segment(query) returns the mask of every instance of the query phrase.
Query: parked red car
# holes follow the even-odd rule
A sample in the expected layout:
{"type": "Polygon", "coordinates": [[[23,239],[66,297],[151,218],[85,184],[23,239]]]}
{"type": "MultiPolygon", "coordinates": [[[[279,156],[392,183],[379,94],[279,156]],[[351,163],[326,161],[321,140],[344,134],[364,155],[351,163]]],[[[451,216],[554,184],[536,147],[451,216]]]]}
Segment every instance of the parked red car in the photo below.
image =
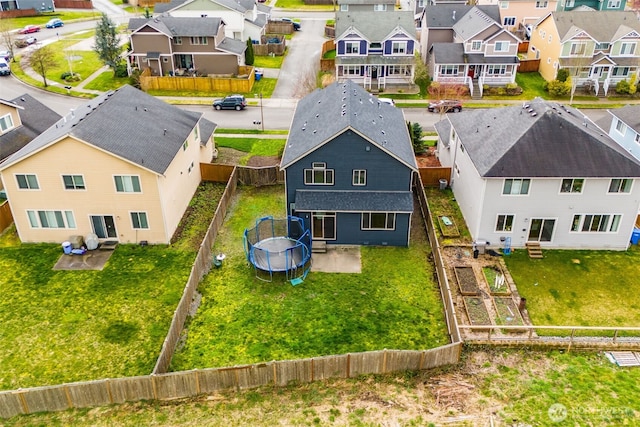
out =
{"type": "Polygon", "coordinates": [[[34,25],[28,25],[18,31],[19,34],[28,34],[38,32],[41,30],[40,26],[34,25]]]}

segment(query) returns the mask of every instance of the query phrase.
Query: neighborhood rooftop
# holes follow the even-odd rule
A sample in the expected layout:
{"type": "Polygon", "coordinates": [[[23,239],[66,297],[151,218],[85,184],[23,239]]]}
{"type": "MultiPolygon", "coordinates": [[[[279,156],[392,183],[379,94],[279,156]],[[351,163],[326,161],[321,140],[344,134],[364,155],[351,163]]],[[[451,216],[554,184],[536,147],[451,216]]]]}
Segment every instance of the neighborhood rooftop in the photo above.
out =
{"type": "Polygon", "coordinates": [[[472,9],[478,9],[496,22],[501,22],[498,5],[490,5],[474,6],[463,4],[442,4],[432,5],[430,4],[425,6],[424,12],[425,16],[423,24],[432,29],[439,28],[452,28],[460,20],[472,9]]]}
{"type": "Polygon", "coordinates": [[[398,11],[391,13],[381,13],[373,11],[365,11],[351,12],[336,12],[336,21],[335,25],[336,31],[336,36],[341,35],[353,27],[359,33],[371,42],[379,42],[390,36],[393,30],[397,27],[402,27],[405,31],[409,31],[411,35],[415,36],[415,26],[413,13],[409,11],[404,12],[398,11]]]}
{"type": "MultiPolygon", "coordinates": [[[[72,111],[24,147],[12,155],[3,163],[4,167],[45,148],[68,135],[159,174],[163,174],[201,118],[203,114],[183,110],[138,90],[126,84],[118,90],[105,93],[72,111]]],[[[207,128],[211,131],[216,125],[207,124],[207,128]]],[[[202,141],[207,136],[201,134],[202,141]]]]}
{"type": "Polygon", "coordinates": [[[579,111],[570,107],[537,98],[521,105],[494,109],[469,110],[458,114],[449,114],[446,119],[435,124],[441,140],[448,146],[450,129],[453,125],[462,145],[482,177],[488,177],[640,177],[640,163],[630,155],[589,119],[579,111]]]}
{"type": "Polygon", "coordinates": [[[323,89],[319,89],[302,99],[297,105],[281,164],[284,168],[320,146],[340,133],[350,129],[360,134],[413,169],[417,169],[416,162],[409,139],[407,127],[401,110],[380,101],[351,80],[341,83],[337,82],[323,89]]]}
{"type": "Polygon", "coordinates": [[[151,19],[143,18],[133,18],[129,20],[128,30],[133,31],[139,30],[143,26],[147,25],[166,35],[171,37],[178,36],[203,37],[216,35],[222,22],[222,18],[194,17],[156,17],[151,19]]]}
{"type": "Polygon", "coordinates": [[[640,22],[634,12],[610,11],[584,12],[586,11],[567,11],[563,12],[552,12],[552,16],[556,23],[559,35],[563,42],[573,37],[580,31],[585,31],[597,41],[604,42],[614,41],[626,35],[634,30],[640,32],[640,22]]]}
{"type": "Polygon", "coordinates": [[[618,118],[622,121],[628,126],[638,133],[640,133],[640,105],[628,105],[621,108],[609,110],[612,115],[618,118]]]}

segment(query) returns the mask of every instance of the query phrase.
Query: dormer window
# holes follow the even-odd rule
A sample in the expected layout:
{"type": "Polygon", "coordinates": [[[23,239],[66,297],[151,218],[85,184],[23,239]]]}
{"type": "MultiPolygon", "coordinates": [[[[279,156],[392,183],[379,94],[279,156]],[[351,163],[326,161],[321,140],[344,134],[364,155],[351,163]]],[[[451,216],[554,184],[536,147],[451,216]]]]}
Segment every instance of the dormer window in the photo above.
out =
{"type": "Polygon", "coordinates": [[[340,7],[340,11],[345,12],[347,12],[349,9],[349,5],[347,4],[341,4],[340,7]]]}
{"type": "Polygon", "coordinates": [[[374,11],[379,12],[383,12],[387,10],[387,5],[385,4],[375,4],[374,7],[374,11]]]}
{"type": "Polygon", "coordinates": [[[604,42],[602,43],[597,43],[595,49],[598,50],[608,50],[610,47],[610,43],[604,42]]]}
{"type": "Polygon", "coordinates": [[[406,40],[401,42],[393,42],[392,45],[392,53],[395,54],[406,54],[407,52],[407,44],[406,40]]]}
{"type": "Polygon", "coordinates": [[[476,51],[476,52],[481,50],[482,42],[481,40],[473,40],[471,43],[471,51],[476,51]]]}
{"type": "Polygon", "coordinates": [[[571,55],[580,56],[584,55],[586,51],[586,43],[584,42],[575,42],[571,44],[571,52],[570,50],[571,55]]]}
{"type": "Polygon", "coordinates": [[[497,41],[496,43],[495,41],[494,50],[496,52],[505,52],[509,50],[509,42],[505,41],[497,41]]]}
{"type": "Polygon", "coordinates": [[[620,55],[622,55],[631,56],[635,54],[636,48],[636,43],[634,42],[622,42],[621,44],[620,55]]]}
{"type": "Polygon", "coordinates": [[[345,42],[345,54],[359,54],[359,50],[360,42],[358,41],[356,42],[345,42]]]}
{"type": "Polygon", "coordinates": [[[182,45],[182,37],[178,36],[176,37],[174,37],[173,42],[176,45],[182,45]]]}

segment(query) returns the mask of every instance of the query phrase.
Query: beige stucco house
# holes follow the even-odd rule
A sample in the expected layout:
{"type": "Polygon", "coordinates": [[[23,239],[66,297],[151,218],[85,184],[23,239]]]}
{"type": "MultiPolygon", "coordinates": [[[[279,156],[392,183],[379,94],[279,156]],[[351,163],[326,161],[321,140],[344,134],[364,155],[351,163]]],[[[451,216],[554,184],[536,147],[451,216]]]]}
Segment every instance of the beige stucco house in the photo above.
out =
{"type": "Polygon", "coordinates": [[[216,125],[203,118],[202,114],[179,109],[129,86],[106,93],[74,110],[0,164],[0,176],[5,188],[19,237],[24,242],[64,242],[72,235],[98,234],[99,239],[131,243],[146,241],[150,243],[168,243],[201,180],[199,162],[211,162],[214,149],[212,137],[216,125]]]}

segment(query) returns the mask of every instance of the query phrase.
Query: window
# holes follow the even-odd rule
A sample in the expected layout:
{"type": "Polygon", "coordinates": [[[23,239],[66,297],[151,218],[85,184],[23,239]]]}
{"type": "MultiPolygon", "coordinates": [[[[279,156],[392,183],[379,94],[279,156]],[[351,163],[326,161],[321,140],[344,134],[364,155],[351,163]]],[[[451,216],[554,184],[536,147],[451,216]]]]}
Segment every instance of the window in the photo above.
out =
{"type": "Polygon", "coordinates": [[[347,4],[341,4],[340,7],[340,11],[341,11],[345,12],[349,10],[349,5],[347,4]]]}
{"type": "Polygon", "coordinates": [[[63,181],[65,190],[82,190],[86,189],[85,187],[84,180],[82,175],[63,175],[63,181]]]}
{"type": "Polygon", "coordinates": [[[72,211],[38,211],[28,210],[27,214],[31,228],[76,228],[75,220],[72,211]]]}
{"type": "Polygon", "coordinates": [[[353,65],[349,66],[341,66],[339,69],[339,73],[341,72],[340,76],[341,75],[361,75],[361,66],[357,65],[353,65]]]}
{"type": "Polygon", "coordinates": [[[396,213],[362,213],[362,230],[395,230],[395,221],[396,213]]]}
{"type": "Polygon", "coordinates": [[[35,174],[17,174],[16,177],[19,189],[29,189],[34,190],[39,188],[37,177],[35,174]]]}
{"type": "Polygon", "coordinates": [[[500,8],[503,9],[507,9],[509,6],[509,2],[507,1],[501,1],[500,4],[500,8]]]}
{"type": "Polygon", "coordinates": [[[507,65],[488,65],[487,68],[487,74],[490,75],[502,75],[506,74],[507,69],[507,65]]]}
{"type": "Polygon", "coordinates": [[[132,192],[139,193],[141,192],[141,188],[139,178],[138,176],[115,176],[114,178],[117,192],[124,192],[128,193],[132,192]]]}
{"type": "Polygon", "coordinates": [[[609,0],[607,5],[607,9],[616,9],[620,8],[621,4],[621,0],[609,0]]]}
{"type": "Polygon", "coordinates": [[[546,8],[548,3],[547,0],[540,0],[536,1],[536,8],[546,8]]]}
{"type": "Polygon", "coordinates": [[[410,76],[411,74],[411,69],[409,66],[403,65],[390,65],[388,66],[387,67],[387,75],[402,76],[410,76]]]}
{"type": "Polygon", "coordinates": [[[188,168],[188,174],[190,175],[194,167],[194,163],[193,160],[188,168]]]}
{"type": "Polygon", "coordinates": [[[375,4],[374,7],[374,11],[386,11],[387,9],[387,5],[385,4],[375,4]]]}
{"type": "Polygon", "coordinates": [[[612,179],[609,188],[608,193],[630,193],[632,185],[633,179],[612,179]]]}
{"type": "Polygon", "coordinates": [[[584,55],[586,51],[586,43],[582,42],[571,43],[571,47],[570,54],[573,55],[584,55]]]}
{"type": "Polygon", "coordinates": [[[13,128],[14,127],[12,118],[10,114],[8,114],[1,117],[0,118],[0,131],[3,133],[13,128]]]}
{"type": "Polygon", "coordinates": [[[145,212],[131,212],[130,215],[131,215],[132,227],[134,229],[148,229],[149,227],[147,217],[147,213],[145,212]]]}
{"type": "Polygon", "coordinates": [[[563,179],[562,182],[560,192],[563,193],[581,193],[584,183],[584,179],[563,179]]]}
{"type": "Polygon", "coordinates": [[[505,179],[503,189],[503,194],[508,195],[523,195],[528,194],[530,183],[530,179],[505,179]]]}
{"type": "Polygon", "coordinates": [[[626,127],[625,123],[618,119],[616,125],[616,131],[622,135],[625,135],[627,126],[626,127]]]}
{"type": "Polygon", "coordinates": [[[352,183],[352,185],[357,186],[362,186],[366,185],[366,170],[353,170],[352,183]]]}
{"type": "Polygon", "coordinates": [[[187,151],[186,150],[188,147],[188,140],[185,140],[185,141],[182,146],[183,151],[187,151]]]}
{"type": "Polygon", "coordinates": [[[398,42],[394,41],[393,43],[392,41],[392,53],[395,54],[406,54],[407,52],[407,43],[406,41],[398,42]]]}
{"type": "Polygon", "coordinates": [[[508,51],[510,43],[509,42],[501,41],[497,41],[494,45],[494,51],[497,52],[503,52],[508,51]]]}
{"type": "Polygon", "coordinates": [[[567,7],[571,8],[574,7],[574,0],[567,0],[566,3],[566,7],[567,7]]]}
{"type": "Polygon", "coordinates": [[[193,45],[207,45],[208,43],[207,37],[205,36],[200,36],[198,37],[191,37],[190,40],[190,44],[193,45]]]}
{"type": "Polygon", "coordinates": [[[345,42],[345,53],[348,54],[358,54],[359,50],[360,42],[345,42]]]}
{"type": "Polygon", "coordinates": [[[636,134],[634,141],[635,141],[635,142],[640,144],[640,134],[636,134]]]}
{"type": "Polygon", "coordinates": [[[634,42],[624,42],[622,43],[621,44],[620,55],[626,55],[630,56],[634,55],[636,48],[636,43],[634,42]]]}
{"type": "Polygon", "coordinates": [[[514,219],[514,215],[498,215],[495,232],[511,232],[512,230],[514,219]]]}
{"type": "Polygon", "coordinates": [[[334,169],[326,169],[326,163],[314,162],[311,169],[304,169],[304,181],[305,185],[334,185],[334,169]]]}
{"type": "Polygon", "coordinates": [[[614,67],[613,70],[612,75],[616,77],[628,77],[630,73],[630,67],[614,67]]]}
{"type": "Polygon", "coordinates": [[[441,65],[440,68],[440,74],[443,75],[454,75],[454,76],[458,74],[458,66],[456,65],[441,65]]]}
{"type": "Polygon", "coordinates": [[[482,41],[480,40],[473,40],[471,43],[471,51],[480,51],[482,46],[482,41]]]}
{"type": "Polygon", "coordinates": [[[571,231],[574,232],[617,232],[619,228],[621,217],[621,215],[599,214],[589,214],[585,215],[574,215],[572,220],[571,231]]]}
{"type": "Polygon", "coordinates": [[[178,36],[177,36],[173,38],[173,43],[176,45],[182,45],[182,37],[178,36]]]}
{"type": "Polygon", "coordinates": [[[509,17],[504,17],[503,22],[503,26],[515,26],[516,18],[516,17],[511,16],[509,17]]]}
{"type": "Polygon", "coordinates": [[[600,43],[597,43],[595,49],[598,50],[608,50],[610,46],[610,43],[604,42],[600,43]]]}

